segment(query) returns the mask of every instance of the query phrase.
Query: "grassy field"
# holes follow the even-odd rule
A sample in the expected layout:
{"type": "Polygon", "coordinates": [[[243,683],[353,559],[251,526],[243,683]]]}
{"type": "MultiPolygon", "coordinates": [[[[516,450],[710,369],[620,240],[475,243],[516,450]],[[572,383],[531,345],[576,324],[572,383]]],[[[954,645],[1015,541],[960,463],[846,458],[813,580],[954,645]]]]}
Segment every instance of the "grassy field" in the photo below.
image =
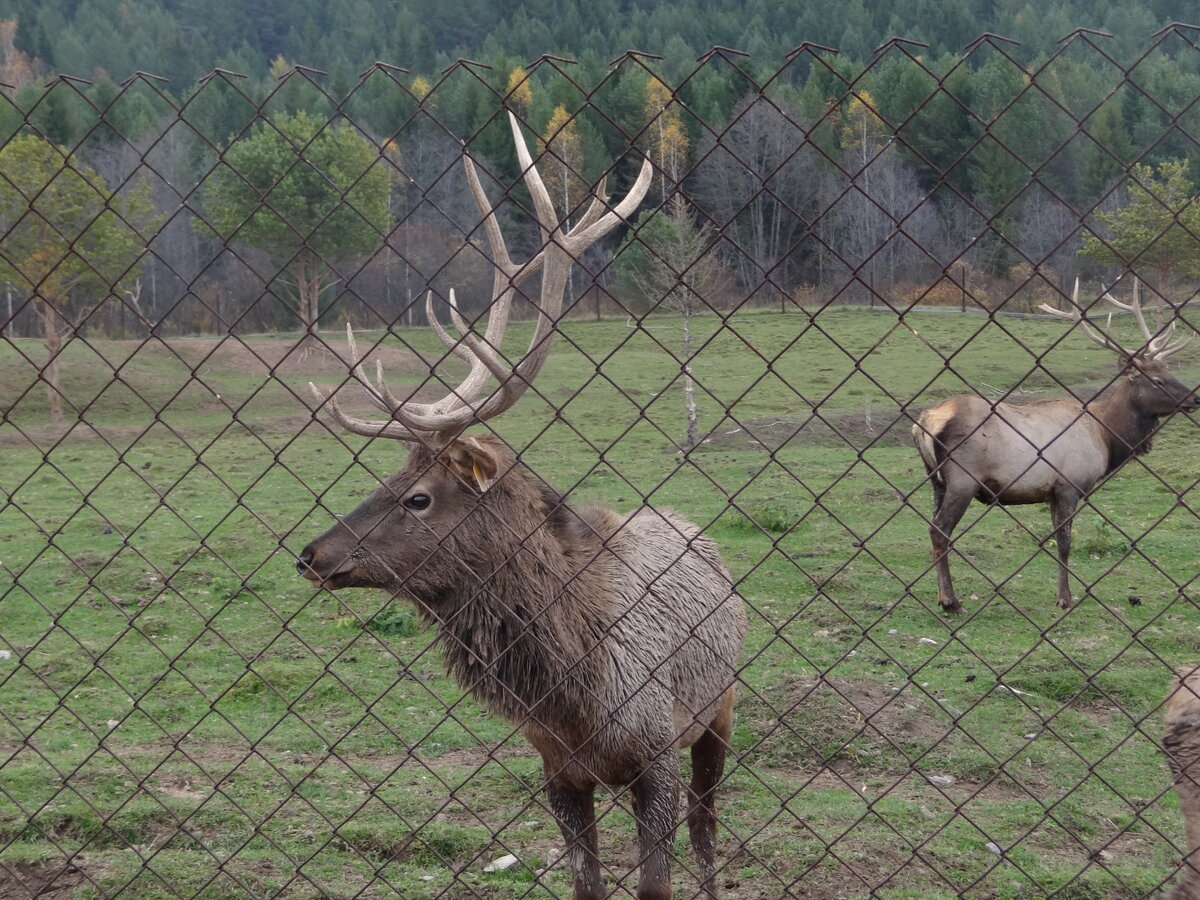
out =
{"type": "MultiPolygon", "coordinates": [[[[1097,491],[1075,524],[1075,609],[1057,610],[1045,508],[971,509],[952,564],[967,613],[941,616],[927,550],[929,491],[908,434],[909,415],[952,393],[1016,388],[1024,397],[1100,389],[1116,375],[1112,358],[1058,322],[928,313],[896,318],[862,309],[704,319],[705,343],[694,362],[705,443],[686,458],[674,447],[684,428],[674,323],[568,322],[534,391],[495,426],[539,474],[580,503],[671,505],[708,529],[720,544],[751,614],[731,766],[720,807],[725,897],[1142,897],[1174,875],[1183,831],[1158,740],[1170,666],[1200,659],[1200,611],[1192,599],[1196,567],[1196,422],[1179,415],[1157,437],[1155,450],[1097,491]]],[[[318,593],[294,574],[295,552],[403,461],[399,446],[346,436],[312,418],[306,381],[338,385],[346,367],[329,353],[302,360],[285,337],[74,342],[67,350],[63,384],[84,425],[47,427],[37,341],[0,342],[0,646],[0,895],[66,898],[569,897],[569,876],[553,858],[562,841],[537,791],[541,766],[529,747],[444,677],[438,652],[403,607],[374,592],[318,593]],[[521,864],[488,874],[485,864],[510,851],[521,864]]],[[[600,840],[611,879],[632,890],[633,827],[623,799],[605,798],[600,840]]],[[[418,385],[441,348],[428,332],[392,335],[380,349],[394,384],[418,385]]],[[[1200,349],[1178,353],[1172,370],[1190,385],[1200,381],[1200,349]]],[[[681,829],[675,882],[682,898],[696,890],[681,829]]],[[[528,326],[513,325],[512,347],[529,338],[528,326]]]]}

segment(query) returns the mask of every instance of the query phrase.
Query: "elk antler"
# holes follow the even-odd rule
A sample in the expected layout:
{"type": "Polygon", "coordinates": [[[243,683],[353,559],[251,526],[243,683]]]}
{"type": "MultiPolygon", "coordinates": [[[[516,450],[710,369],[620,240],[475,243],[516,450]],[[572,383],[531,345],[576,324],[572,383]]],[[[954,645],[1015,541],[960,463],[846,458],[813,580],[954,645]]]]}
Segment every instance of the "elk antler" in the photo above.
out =
{"type": "Polygon", "coordinates": [[[391,418],[383,422],[350,417],[339,408],[332,394],[328,398],[310,382],[312,391],[344,429],[360,435],[415,442],[452,434],[477,421],[485,421],[509,409],[529,387],[548,356],[571,265],[594,243],[622,221],[629,219],[648,191],[653,175],[652,161],[646,156],[637,180],[625,198],[610,209],[601,180],[585,213],[569,231],[559,225],[551,198],[535,166],[515,115],[508,113],[517,153],[543,243],[542,249],[523,265],[512,262],[491,203],[487,199],[470,156],[464,150],[463,163],[469,189],[481,214],[495,269],[487,326],[483,338],[474,335],[459,312],[453,289],[450,293],[450,315],[459,337],[455,338],[435,318],[430,291],[426,304],[430,325],[447,348],[470,364],[469,374],[443,398],[430,404],[397,399],[384,380],[381,362],[377,362],[375,384],[365,377],[350,326],[347,331],[354,376],[365,389],[373,404],[391,418]],[[542,274],[536,327],[526,355],[512,367],[499,354],[515,289],[540,270],[542,274]],[[495,378],[499,386],[489,393],[483,392],[490,378],[495,378]]]}
{"type": "MultiPolygon", "coordinates": [[[[1079,280],[1077,276],[1074,285],[1070,311],[1064,311],[1043,303],[1039,308],[1053,316],[1078,323],[1094,342],[1129,359],[1162,360],[1186,346],[1195,335],[1172,343],[1176,325],[1174,320],[1156,334],[1152,332],[1146,321],[1137,294],[1131,303],[1121,302],[1106,291],[1103,297],[1115,306],[1133,314],[1147,342],[1145,346],[1135,351],[1130,351],[1105,334],[1099,332],[1091,326],[1079,305],[1079,280]]],[[[1111,323],[1111,312],[1108,319],[1111,323]]]]}
{"type": "Polygon", "coordinates": [[[1146,360],[1162,360],[1184,348],[1195,337],[1194,333],[1186,338],[1172,343],[1177,322],[1174,318],[1165,328],[1161,326],[1156,334],[1151,331],[1142,312],[1136,279],[1133,302],[1127,304],[1118,300],[1106,291],[1104,297],[1114,305],[1133,314],[1147,342],[1143,355],[1146,360]]]}

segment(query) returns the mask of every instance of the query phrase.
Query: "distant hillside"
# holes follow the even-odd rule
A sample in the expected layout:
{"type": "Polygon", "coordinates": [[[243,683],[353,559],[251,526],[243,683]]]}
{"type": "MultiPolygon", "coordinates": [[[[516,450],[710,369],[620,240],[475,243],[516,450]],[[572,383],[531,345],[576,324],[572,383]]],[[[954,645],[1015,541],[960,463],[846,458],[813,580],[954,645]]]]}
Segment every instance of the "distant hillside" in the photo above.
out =
{"type": "Polygon", "coordinates": [[[0,19],[17,21],[16,31],[0,50],[18,51],[40,71],[69,73],[89,78],[103,72],[118,82],[139,70],[167,76],[174,85],[188,85],[216,66],[263,77],[276,57],[350,77],[377,59],[426,74],[436,72],[458,57],[526,62],[548,52],[577,58],[593,55],[607,60],[630,48],[667,56],[666,65],[689,63],[714,44],[735,48],[774,68],[800,42],[811,41],[839,49],[842,58],[866,62],[879,44],[898,36],[928,43],[930,56],[956,53],[984,31],[1019,40],[1012,53],[1027,61],[1052,52],[1058,39],[1079,26],[1109,32],[1113,38],[1097,40],[1116,61],[1129,61],[1145,49],[1151,35],[1169,22],[1197,20],[1194,4],[1180,0],[1067,0],[1039,4],[1020,0],[897,0],[885,4],[859,0],[455,0],[123,0],[5,0],[0,3],[0,19]]]}

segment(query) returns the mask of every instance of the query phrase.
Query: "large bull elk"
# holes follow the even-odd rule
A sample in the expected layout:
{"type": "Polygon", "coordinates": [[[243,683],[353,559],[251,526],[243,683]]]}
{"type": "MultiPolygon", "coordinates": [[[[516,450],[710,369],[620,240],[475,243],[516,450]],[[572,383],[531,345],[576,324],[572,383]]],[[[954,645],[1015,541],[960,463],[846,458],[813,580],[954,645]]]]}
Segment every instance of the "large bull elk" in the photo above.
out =
{"type": "Polygon", "coordinates": [[[951,582],[948,557],[952,533],[973,498],[985,504],[1009,505],[1048,502],[1059,559],[1057,602],[1064,610],[1072,605],[1068,565],[1073,517],[1080,500],[1133,456],[1148,452],[1161,418],[1179,410],[1195,410],[1200,404],[1195,394],[1168,373],[1165,360],[1191,340],[1173,341],[1175,323],[1153,335],[1137,302],[1123,303],[1106,294],[1108,301],[1133,314],[1147,342],[1142,348],[1131,352],[1091,326],[1079,308],[1077,282],[1069,312],[1043,304],[1042,310],[1078,324],[1092,340],[1119,355],[1123,376],[1107,396],[1084,403],[1067,397],[1023,403],[990,402],[976,395],[953,396],[922,413],[911,431],[933,488],[934,510],[930,530],[940,606],[953,613],[962,609],[951,582]]]}
{"type": "Polygon", "coordinates": [[[535,378],[548,354],[570,266],[587,247],[635,211],[650,183],[653,169],[647,160],[630,194],[609,210],[601,187],[580,221],[569,230],[562,229],[514,118],[510,117],[516,147],[544,247],[525,265],[514,265],[469,156],[463,155],[467,181],[481,214],[496,268],[486,335],[474,336],[451,301],[451,315],[462,339],[455,339],[429,315],[445,345],[471,363],[464,380],[436,403],[397,400],[378,369],[375,383],[366,377],[348,331],[354,375],[387,420],[353,418],[313,386],[318,399],[341,426],[358,435],[392,438],[410,446],[407,462],[359,506],[300,552],[297,571],[325,588],[373,587],[408,598],[437,629],[447,668],[485,707],[517,726],[542,757],[549,802],[567,844],[575,900],[604,897],[594,817],[594,790],[599,784],[630,789],[640,842],[639,898],[670,898],[672,842],[679,806],[679,750],[690,746],[693,765],[687,820],[705,897],[717,897],[715,792],[722,775],[731,730],[736,670],[744,638],[745,613],[714,543],[678,514],[644,508],[625,516],[604,508],[571,508],[494,437],[465,435],[462,429],[510,409],[535,378]],[[499,353],[515,287],[540,270],[537,322],[529,350],[511,369],[499,353]]]}

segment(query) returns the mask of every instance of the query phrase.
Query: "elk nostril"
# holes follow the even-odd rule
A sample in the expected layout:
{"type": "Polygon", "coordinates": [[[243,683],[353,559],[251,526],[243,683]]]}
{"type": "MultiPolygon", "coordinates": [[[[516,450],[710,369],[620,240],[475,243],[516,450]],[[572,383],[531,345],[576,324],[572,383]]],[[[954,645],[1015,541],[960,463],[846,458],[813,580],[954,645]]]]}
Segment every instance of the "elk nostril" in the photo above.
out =
{"type": "Polygon", "coordinates": [[[311,565],[315,556],[312,551],[306,548],[299,556],[296,566],[297,573],[303,575],[311,569],[311,565]]]}

